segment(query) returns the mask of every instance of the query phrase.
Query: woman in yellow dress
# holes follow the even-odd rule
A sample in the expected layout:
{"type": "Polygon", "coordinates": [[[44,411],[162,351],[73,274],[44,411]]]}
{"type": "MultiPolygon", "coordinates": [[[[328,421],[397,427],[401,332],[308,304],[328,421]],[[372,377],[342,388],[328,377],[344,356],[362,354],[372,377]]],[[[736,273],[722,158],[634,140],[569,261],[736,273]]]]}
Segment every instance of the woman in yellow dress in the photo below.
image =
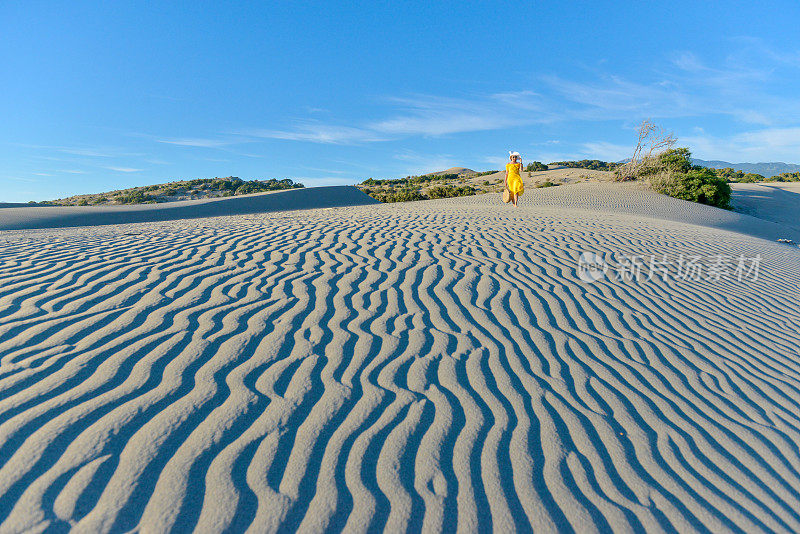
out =
{"type": "Polygon", "coordinates": [[[506,169],[505,186],[508,190],[510,194],[510,199],[514,206],[517,207],[519,197],[524,191],[524,186],[521,176],[522,166],[521,157],[518,152],[510,152],[510,163],[506,164],[506,169]]]}

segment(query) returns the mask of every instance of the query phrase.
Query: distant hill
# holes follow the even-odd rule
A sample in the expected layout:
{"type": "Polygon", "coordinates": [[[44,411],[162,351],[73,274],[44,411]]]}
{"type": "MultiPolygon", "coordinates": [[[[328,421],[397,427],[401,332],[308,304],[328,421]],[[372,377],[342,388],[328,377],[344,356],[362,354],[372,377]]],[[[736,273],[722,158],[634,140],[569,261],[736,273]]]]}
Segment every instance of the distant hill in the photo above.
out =
{"type": "Polygon", "coordinates": [[[462,167],[453,167],[443,171],[439,171],[431,173],[430,174],[436,175],[440,175],[453,174],[470,176],[478,173],[474,170],[462,167]]]}
{"type": "Polygon", "coordinates": [[[296,183],[289,179],[252,180],[246,181],[236,177],[184,180],[161,184],[145,186],[94,194],[79,195],[66,198],[40,202],[31,202],[27,205],[79,206],[97,205],[136,204],[148,204],[209,198],[236,196],[262,192],[298,188],[302,188],[304,184],[296,183]]]}
{"type": "Polygon", "coordinates": [[[742,163],[733,163],[715,160],[708,161],[692,158],[693,164],[716,169],[729,168],[747,173],[753,173],[762,175],[767,178],[786,172],[800,172],[800,165],[796,164],[789,164],[781,162],[742,163]]]}

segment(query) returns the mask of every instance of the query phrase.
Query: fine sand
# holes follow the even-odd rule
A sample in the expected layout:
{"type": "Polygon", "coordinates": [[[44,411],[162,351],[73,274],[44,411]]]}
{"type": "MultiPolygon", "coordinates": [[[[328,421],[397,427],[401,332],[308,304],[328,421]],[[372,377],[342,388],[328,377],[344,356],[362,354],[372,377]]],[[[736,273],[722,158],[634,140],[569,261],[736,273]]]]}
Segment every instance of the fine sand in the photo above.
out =
{"type": "Polygon", "coordinates": [[[779,182],[769,182],[767,183],[753,183],[731,184],[733,189],[733,206],[737,211],[775,222],[791,228],[794,232],[794,240],[800,243],[800,183],[796,182],[783,183],[779,182]]]}
{"type": "Polygon", "coordinates": [[[0,531],[158,532],[173,531],[466,531],[800,531],[800,249],[774,240],[792,234],[792,225],[675,200],[624,184],[588,183],[525,191],[519,210],[501,203],[497,194],[390,205],[364,205],[116,225],[0,232],[0,531]],[[589,284],[578,277],[578,258],[584,251],[622,262],[623,256],[761,258],[757,279],[725,276],[695,280],[604,278],[589,284]]]}

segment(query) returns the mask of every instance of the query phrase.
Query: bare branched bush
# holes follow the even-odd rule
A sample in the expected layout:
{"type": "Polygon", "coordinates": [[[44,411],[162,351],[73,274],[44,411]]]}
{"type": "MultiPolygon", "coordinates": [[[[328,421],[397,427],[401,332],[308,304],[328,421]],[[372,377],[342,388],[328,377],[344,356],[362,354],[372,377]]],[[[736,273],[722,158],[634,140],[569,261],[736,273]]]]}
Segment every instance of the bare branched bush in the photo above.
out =
{"type": "Polygon", "coordinates": [[[659,166],[660,156],[674,147],[677,141],[674,135],[649,120],[643,120],[638,129],[638,137],[636,146],[630,160],[616,169],[615,174],[617,181],[634,180],[658,173],[663,170],[659,166]]]}
{"type": "Polygon", "coordinates": [[[731,189],[729,184],[713,170],[693,164],[689,147],[675,148],[676,140],[674,136],[646,119],[639,127],[637,145],[629,162],[616,169],[615,174],[616,180],[646,180],[654,191],[676,198],[728,209],[730,208],[731,189]]]}

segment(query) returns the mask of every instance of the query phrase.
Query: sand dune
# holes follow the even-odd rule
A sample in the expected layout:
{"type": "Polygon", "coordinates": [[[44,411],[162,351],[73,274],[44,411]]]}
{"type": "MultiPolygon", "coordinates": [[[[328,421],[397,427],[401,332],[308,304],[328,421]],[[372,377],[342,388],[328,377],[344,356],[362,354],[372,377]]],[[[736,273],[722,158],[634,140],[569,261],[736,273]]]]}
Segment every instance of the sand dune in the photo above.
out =
{"type": "Polygon", "coordinates": [[[183,201],[157,204],[111,205],[84,207],[71,206],[11,207],[0,211],[0,230],[13,230],[135,223],[201,218],[219,216],[270,212],[274,211],[373,204],[378,202],[352,186],[330,186],[298,189],[231,197],[183,201]]]}
{"type": "MultiPolygon", "coordinates": [[[[780,238],[788,238],[800,243],[800,229],[797,222],[800,215],[800,203],[783,200],[778,203],[773,196],[749,197],[745,200],[741,186],[746,184],[736,184],[733,194],[733,204],[743,212],[723,210],[695,203],[667,198],[650,190],[646,185],[638,183],[604,183],[586,182],[555,188],[527,189],[525,194],[533,207],[563,207],[595,210],[604,213],[623,213],[678,222],[682,222],[746,234],[774,241],[780,238]]],[[[784,193],[793,198],[794,194],[784,193]]]]}
{"type": "Polygon", "coordinates": [[[800,531],[800,250],[743,233],[760,220],[674,200],[613,183],[527,191],[519,210],[503,204],[493,195],[392,205],[371,205],[136,224],[0,233],[0,532],[74,528],[83,532],[244,531],[397,530],[530,531],[800,531]],[[634,281],[607,277],[592,285],[579,280],[577,260],[583,250],[609,255],[758,255],[762,257],[758,280],[634,281]]]}
{"type": "Polygon", "coordinates": [[[738,211],[790,227],[794,230],[794,240],[800,243],[800,183],[795,182],[787,183],[772,183],[732,184],[733,192],[733,207],[738,211]]]}

